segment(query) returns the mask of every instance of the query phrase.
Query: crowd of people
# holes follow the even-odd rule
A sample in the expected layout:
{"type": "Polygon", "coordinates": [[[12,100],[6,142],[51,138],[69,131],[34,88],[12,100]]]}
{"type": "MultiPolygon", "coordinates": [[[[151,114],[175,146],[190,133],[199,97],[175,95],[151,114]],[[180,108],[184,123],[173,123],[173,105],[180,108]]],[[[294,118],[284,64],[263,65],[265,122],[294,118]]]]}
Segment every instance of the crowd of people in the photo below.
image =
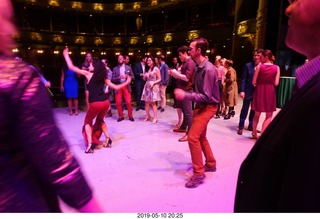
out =
{"type": "MultiPolygon", "coordinates": [[[[242,164],[239,172],[234,211],[239,212],[316,212],[320,210],[318,200],[320,194],[319,183],[320,154],[318,133],[319,117],[317,112],[309,109],[316,109],[320,102],[319,92],[320,50],[318,35],[319,31],[314,28],[320,21],[318,0],[291,1],[286,13],[289,18],[289,27],[286,42],[289,47],[307,56],[309,62],[296,70],[297,82],[294,95],[272,122],[272,114],[275,109],[275,87],[279,82],[280,69],[274,62],[274,56],[270,50],[255,50],[254,61],[245,65],[241,80],[240,97],[244,99],[240,115],[238,134],[242,135],[251,100],[251,109],[248,129],[252,129],[252,138],[258,140],[242,164]],[[262,125],[261,136],[258,136],[257,126],[261,112],[266,113],[266,118],[262,125]]],[[[101,212],[102,210],[95,199],[91,189],[55,122],[49,98],[37,72],[25,63],[14,58],[11,52],[15,45],[12,36],[17,32],[12,22],[13,10],[9,0],[2,0],[0,4],[0,22],[2,29],[0,36],[0,74],[0,100],[1,104],[0,145],[1,212],[60,212],[58,196],[69,205],[83,212],[101,212]]],[[[103,132],[106,138],[105,147],[109,147],[112,142],[108,134],[104,118],[110,108],[110,88],[116,91],[115,97],[119,117],[118,122],[123,121],[122,102],[123,96],[127,107],[129,120],[133,122],[130,85],[137,75],[143,79],[143,88],[137,91],[141,95],[140,110],[144,100],[146,113],[145,121],[151,120],[150,105],[153,111],[152,123],[158,122],[157,111],[164,112],[166,105],[165,93],[169,80],[169,75],[176,79],[176,88],[174,89],[175,107],[180,108],[184,121],[175,129],[186,131],[184,138],[188,141],[193,168],[193,175],[184,186],[194,189],[204,182],[206,172],[216,172],[217,163],[206,136],[208,123],[214,116],[218,118],[229,107],[224,119],[229,119],[234,116],[234,107],[237,103],[237,72],[232,68],[233,62],[217,56],[215,62],[211,63],[206,54],[209,44],[205,38],[192,39],[188,47],[184,45],[178,49],[179,57],[182,62],[180,68],[169,69],[161,55],[157,60],[149,55],[140,65],[146,64],[138,74],[133,72],[130,66],[126,64],[122,55],[118,56],[118,65],[111,71],[103,60],[87,60],[81,69],[74,65],[66,47],[63,52],[67,67],[64,68],[61,89],[68,92],[68,101],[77,98],[64,83],[71,72],[84,76],[88,94],[88,105],[83,127],[83,134],[86,144],[86,153],[93,153],[103,132]],[[195,105],[192,113],[192,101],[195,105]],[[156,102],[161,102],[158,109],[156,102]]],[[[77,108],[77,101],[72,102],[77,108]]],[[[70,114],[73,113],[68,103],[70,114]]]]}

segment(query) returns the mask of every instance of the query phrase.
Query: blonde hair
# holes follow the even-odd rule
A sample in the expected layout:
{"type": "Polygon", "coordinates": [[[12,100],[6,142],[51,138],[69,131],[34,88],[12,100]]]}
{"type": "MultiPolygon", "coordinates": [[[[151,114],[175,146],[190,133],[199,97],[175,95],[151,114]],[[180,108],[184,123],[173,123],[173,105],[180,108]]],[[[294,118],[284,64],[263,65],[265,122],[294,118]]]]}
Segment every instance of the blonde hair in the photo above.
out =
{"type": "Polygon", "coordinates": [[[17,32],[13,19],[14,11],[10,0],[1,0],[0,3],[0,28],[1,26],[0,33],[0,53],[7,54],[12,54],[12,50],[15,46],[15,41],[13,37],[17,32]]]}

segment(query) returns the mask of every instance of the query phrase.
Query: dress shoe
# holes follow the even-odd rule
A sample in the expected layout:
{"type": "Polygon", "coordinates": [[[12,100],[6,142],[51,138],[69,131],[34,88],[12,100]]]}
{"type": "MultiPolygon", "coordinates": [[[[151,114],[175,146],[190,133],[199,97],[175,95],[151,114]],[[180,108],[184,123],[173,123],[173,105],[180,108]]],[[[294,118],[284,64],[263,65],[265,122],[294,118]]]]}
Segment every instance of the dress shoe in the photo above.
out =
{"type": "Polygon", "coordinates": [[[160,112],[164,112],[165,110],[166,109],[162,108],[161,107],[160,112]]]}
{"type": "Polygon", "coordinates": [[[172,130],[174,131],[172,132],[177,132],[186,133],[186,129],[176,128],[172,130]]]}
{"type": "Polygon", "coordinates": [[[139,111],[140,109],[140,107],[138,107],[137,106],[136,111],[139,111]]]}
{"type": "Polygon", "coordinates": [[[159,110],[163,108],[160,106],[156,109],[159,110]]]}
{"type": "Polygon", "coordinates": [[[243,133],[243,129],[238,129],[237,133],[238,135],[242,135],[243,133]]]}
{"type": "Polygon", "coordinates": [[[134,122],[135,121],[133,117],[129,118],[130,121],[134,122]]]}
{"type": "Polygon", "coordinates": [[[188,141],[188,136],[186,135],[184,136],[177,141],[182,142],[188,141]]]}
{"type": "Polygon", "coordinates": [[[124,120],[124,118],[119,118],[118,117],[117,122],[120,122],[124,120]]]}

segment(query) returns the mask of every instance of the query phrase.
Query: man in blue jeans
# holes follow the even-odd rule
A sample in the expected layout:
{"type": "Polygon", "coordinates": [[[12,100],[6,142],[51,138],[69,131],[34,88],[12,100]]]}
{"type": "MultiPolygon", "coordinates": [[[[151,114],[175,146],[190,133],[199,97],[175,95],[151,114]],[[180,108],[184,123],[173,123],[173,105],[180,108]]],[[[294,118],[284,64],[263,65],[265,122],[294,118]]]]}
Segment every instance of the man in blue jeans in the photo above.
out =
{"type": "MultiPolygon", "coordinates": [[[[242,73],[241,79],[240,92],[240,96],[243,100],[243,103],[242,108],[240,114],[239,125],[238,129],[237,134],[242,135],[244,127],[245,120],[246,120],[249,108],[253,98],[254,91],[254,87],[252,83],[252,81],[256,66],[260,64],[261,55],[263,51],[263,49],[258,49],[254,51],[253,60],[253,61],[246,63],[242,73]]],[[[251,108],[249,116],[249,121],[248,130],[252,132],[253,122],[254,112],[251,108]]]]}

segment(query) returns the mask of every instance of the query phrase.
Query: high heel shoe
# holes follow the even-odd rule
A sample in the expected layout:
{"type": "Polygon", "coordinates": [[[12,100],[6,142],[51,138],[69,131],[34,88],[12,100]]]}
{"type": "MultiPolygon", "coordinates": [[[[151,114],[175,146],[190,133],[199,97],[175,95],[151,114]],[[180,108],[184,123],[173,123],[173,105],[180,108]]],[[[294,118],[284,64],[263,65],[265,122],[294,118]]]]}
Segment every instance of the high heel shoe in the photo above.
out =
{"type": "Polygon", "coordinates": [[[231,111],[230,113],[233,118],[235,115],[235,111],[231,111]]]}
{"type": "Polygon", "coordinates": [[[154,120],[150,123],[154,124],[157,123],[158,120],[157,119],[152,119],[154,120]]]}
{"type": "Polygon", "coordinates": [[[229,112],[224,118],[224,120],[226,120],[230,119],[231,115],[229,112]]]}
{"type": "Polygon", "coordinates": [[[95,144],[91,144],[90,148],[87,148],[87,150],[85,150],[85,153],[89,154],[87,153],[93,153],[96,146],[95,144]]]}
{"type": "Polygon", "coordinates": [[[106,141],[103,145],[103,147],[107,148],[111,148],[112,141],[110,137],[109,136],[108,141],[106,141]]]}
{"type": "Polygon", "coordinates": [[[149,119],[149,117],[146,117],[144,120],[146,123],[149,119]]]}
{"type": "Polygon", "coordinates": [[[258,139],[259,138],[257,134],[258,133],[252,133],[252,139],[258,139]]]}

